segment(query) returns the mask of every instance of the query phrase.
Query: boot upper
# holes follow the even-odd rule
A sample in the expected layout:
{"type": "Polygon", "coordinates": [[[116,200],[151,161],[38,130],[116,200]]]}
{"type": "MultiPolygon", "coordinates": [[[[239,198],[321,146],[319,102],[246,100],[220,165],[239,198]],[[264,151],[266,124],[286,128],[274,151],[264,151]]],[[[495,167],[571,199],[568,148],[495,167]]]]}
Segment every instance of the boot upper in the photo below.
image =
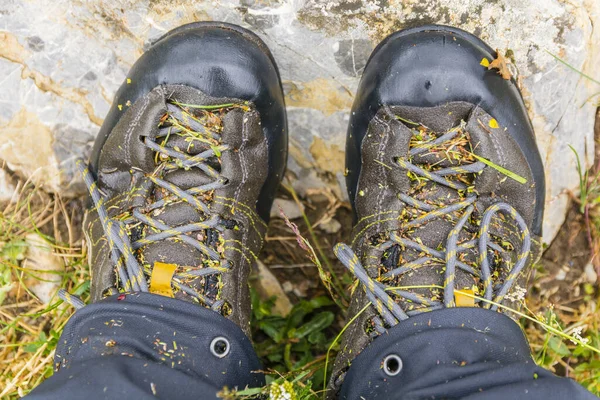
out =
{"type": "Polygon", "coordinates": [[[119,92],[95,143],[89,168],[83,168],[92,203],[83,223],[92,273],[91,293],[93,302],[116,292],[147,291],[193,302],[221,313],[249,334],[250,301],[248,279],[251,268],[263,244],[272,200],[283,174],[287,153],[287,129],[281,85],[276,66],[264,43],[253,34],[239,27],[221,23],[197,23],[178,28],[159,40],[136,62],[119,92]]]}
{"type": "Polygon", "coordinates": [[[482,58],[495,59],[493,51],[475,36],[454,28],[432,25],[398,32],[385,39],[371,55],[358,89],[348,130],[346,159],[348,192],[356,217],[351,246],[337,245],[335,253],[356,278],[347,315],[358,317],[344,331],[329,388],[331,397],[337,392],[353,359],[382,334],[411,316],[444,308],[461,306],[486,308],[510,314],[507,308],[517,307],[524,293],[530,265],[539,257],[545,186],[542,165],[522,98],[515,83],[480,65],[482,58]]]}

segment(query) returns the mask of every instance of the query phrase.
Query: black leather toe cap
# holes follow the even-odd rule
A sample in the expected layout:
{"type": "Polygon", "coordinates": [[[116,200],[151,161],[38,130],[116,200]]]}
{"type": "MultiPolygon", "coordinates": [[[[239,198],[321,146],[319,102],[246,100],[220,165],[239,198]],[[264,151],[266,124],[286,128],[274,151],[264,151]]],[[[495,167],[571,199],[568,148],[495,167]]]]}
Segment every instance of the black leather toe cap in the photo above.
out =
{"type": "Polygon", "coordinates": [[[348,133],[346,160],[348,168],[347,184],[351,203],[355,197],[360,168],[362,139],[372,118],[382,105],[402,105],[420,107],[432,107],[455,101],[464,101],[480,106],[507,128],[527,158],[536,186],[536,209],[532,230],[537,233],[541,232],[545,192],[543,165],[535,141],[533,130],[521,95],[514,80],[503,79],[495,70],[488,70],[480,64],[483,58],[494,60],[496,53],[480,39],[469,33],[456,28],[434,25],[414,28],[397,32],[385,39],[373,52],[365,68],[353,106],[348,133]]]}
{"type": "Polygon", "coordinates": [[[179,84],[193,87],[212,97],[236,98],[253,102],[260,113],[263,130],[269,145],[269,174],[261,192],[256,210],[263,219],[268,220],[270,208],[275,191],[283,175],[287,156],[287,125],[283,93],[278,70],[273,58],[263,41],[253,33],[238,26],[219,22],[199,22],[182,26],[168,33],[157,41],[141,56],[128,73],[128,80],[120,88],[98,135],[91,156],[91,169],[96,170],[100,151],[107,137],[126,109],[127,101],[133,103],[156,87],[163,84],[179,84]]]}

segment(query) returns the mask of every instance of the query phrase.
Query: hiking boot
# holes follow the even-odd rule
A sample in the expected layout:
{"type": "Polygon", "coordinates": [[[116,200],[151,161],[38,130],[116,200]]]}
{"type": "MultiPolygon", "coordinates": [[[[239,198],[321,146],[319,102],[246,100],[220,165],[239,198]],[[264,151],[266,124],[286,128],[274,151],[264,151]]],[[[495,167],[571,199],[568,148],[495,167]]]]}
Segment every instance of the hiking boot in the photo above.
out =
{"type": "Polygon", "coordinates": [[[277,67],[266,45],[254,34],[235,25],[213,22],[201,22],[183,26],[171,31],[154,43],[133,66],[118,93],[93,147],[89,167],[80,163],[93,203],[85,218],[84,226],[92,275],[91,300],[95,302],[113,294],[129,292],[150,292],[194,303],[215,310],[234,322],[249,335],[250,303],[248,276],[252,265],[262,246],[273,198],[284,172],[287,154],[287,126],[283,94],[277,67]]]}
{"type": "MultiPolygon", "coordinates": [[[[347,139],[347,187],[356,218],[351,247],[341,244],[335,247],[335,253],[356,278],[348,314],[348,318],[357,317],[344,332],[329,387],[329,397],[336,395],[354,358],[382,334],[415,315],[451,307],[479,307],[510,314],[506,309],[518,307],[525,293],[527,275],[533,262],[538,259],[544,201],[544,174],[532,127],[515,80],[483,65],[497,58],[495,52],[478,38],[459,29],[442,26],[426,26],[393,33],[375,49],[365,69],[352,110],[347,139]]],[[[382,373],[390,377],[399,372],[398,359],[388,365],[382,359],[382,373]]]]}

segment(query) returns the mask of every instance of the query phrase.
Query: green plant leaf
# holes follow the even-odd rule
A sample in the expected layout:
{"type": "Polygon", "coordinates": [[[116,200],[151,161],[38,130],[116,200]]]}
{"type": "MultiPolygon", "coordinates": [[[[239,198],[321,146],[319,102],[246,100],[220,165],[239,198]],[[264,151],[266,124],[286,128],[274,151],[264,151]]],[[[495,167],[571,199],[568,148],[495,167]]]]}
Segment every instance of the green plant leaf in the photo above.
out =
{"type": "Polygon", "coordinates": [[[556,337],[552,337],[548,342],[548,347],[558,355],[562,357],[570,356],[571,355],[571,351],[569,349],[563,341],[556,337]]]}
{"type": "Polygon", "coordinates": [[[281,342],[287,329],[285,329],[285,324],[282,319],[274,318],[270,318],[265,320],[260,321],[258,325],[263,332],[277,343],[281,342]]]}
{"type": "Polygon", "coordinates": [[[231,107],[235,105],[235,103],[229,103],[213,105],[198,105],[181,103],[177,102],[172,102],[180,107],[184,107],[196,109],[211,110],[225,108],[231,107]]]}
{"type": "Polygon", "coordinates": [[[87,280],[84,282],[72,292],[73,295],[80,296],[89,291],[90,283],[90,282],[91,281],[87,280]]]}
{"type": "Polygon", "coordinates": [[[527,180],[519,175],[500,166],[496,164],[491,161],[477,155],[473,153],[469,153],[471,154],[478,160],[491,167],[499,172],[516,181],[521,184],[523,184],[527,183],[527,180]]]}
{"type": "Polygon", "coordinates": [[[322,296],[311,299],[309,303],[313,308],[313,310],[316,309],[335,304],[331,299],[325,296],[322,296]]]}
{"type": "Polygon", "coordinates": [[[314,317],[308,322],[297,329],[294,335],[295,338],[303,338],[313,332],[317,332],[322,330],[330,326],[336,316],[330,311],[325,311],[318,314],[314,317]]]}
{"type": "Polygon", "coordinates": [[[28,245],[26,241],[20,240],[12,240],[4,245],[2,249],[1,254],[2,258],[10,261],[11,263],[16,264],[25,258],[25,253],[27,249],[28,245]]]}
{"type": "Polygon", "coordinates": [[[588,182],[587,171],[583,173],[583,167],[582,169],[581,161],[579,155],[575,149],[570,145],[568,145],[574,154],[576,158],[576,168],[578,173],[579,179],[579,183],[580,195],[579,193],[580,201],[580,214],[585,212],[587,196],[587,180],[588,182]]]}
{"type": "Polygon", "coordinates": [[[218,146],[212,145],[210,147],[213,151],[217,157],[221,157],[221,152],[218,146]]]}
{"type": "Polygon", "coordinates": [[[313,332],[308,335],[308,342],[314,345],[322,345],[326,344],[327,340],[327,338],[324,332],[320,331],[315,331],[317,332],[313,332]]]}
{"type": "Polygon", "coordinates": [[[38,342],[34,342],[29,344],[24,347],[24,351],[29,353],[33,353],[37,351],[42,344],[38,342]]]}

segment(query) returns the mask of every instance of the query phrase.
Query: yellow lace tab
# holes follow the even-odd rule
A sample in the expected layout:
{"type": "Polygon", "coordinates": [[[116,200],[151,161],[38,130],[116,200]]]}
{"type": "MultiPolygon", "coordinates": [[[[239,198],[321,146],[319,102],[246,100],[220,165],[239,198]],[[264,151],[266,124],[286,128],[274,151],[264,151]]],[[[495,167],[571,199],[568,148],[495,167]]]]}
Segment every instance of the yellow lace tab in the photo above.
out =
{"type": "Polygon", "coordinates": [[[457,290],[454,294],[456,307],[475,307],[474,291],[470,289],[463,289],[457,290]]]}
{"type": "Polygon", "coordinates": [[[156,294],[164,296],[173,298],[174,294],[171,286],[171,282],[174,274],[177,268],[177,264],[170,264],[159,262],[155,262],[153,266],[150,283],[150,292],[156,294]]]}

